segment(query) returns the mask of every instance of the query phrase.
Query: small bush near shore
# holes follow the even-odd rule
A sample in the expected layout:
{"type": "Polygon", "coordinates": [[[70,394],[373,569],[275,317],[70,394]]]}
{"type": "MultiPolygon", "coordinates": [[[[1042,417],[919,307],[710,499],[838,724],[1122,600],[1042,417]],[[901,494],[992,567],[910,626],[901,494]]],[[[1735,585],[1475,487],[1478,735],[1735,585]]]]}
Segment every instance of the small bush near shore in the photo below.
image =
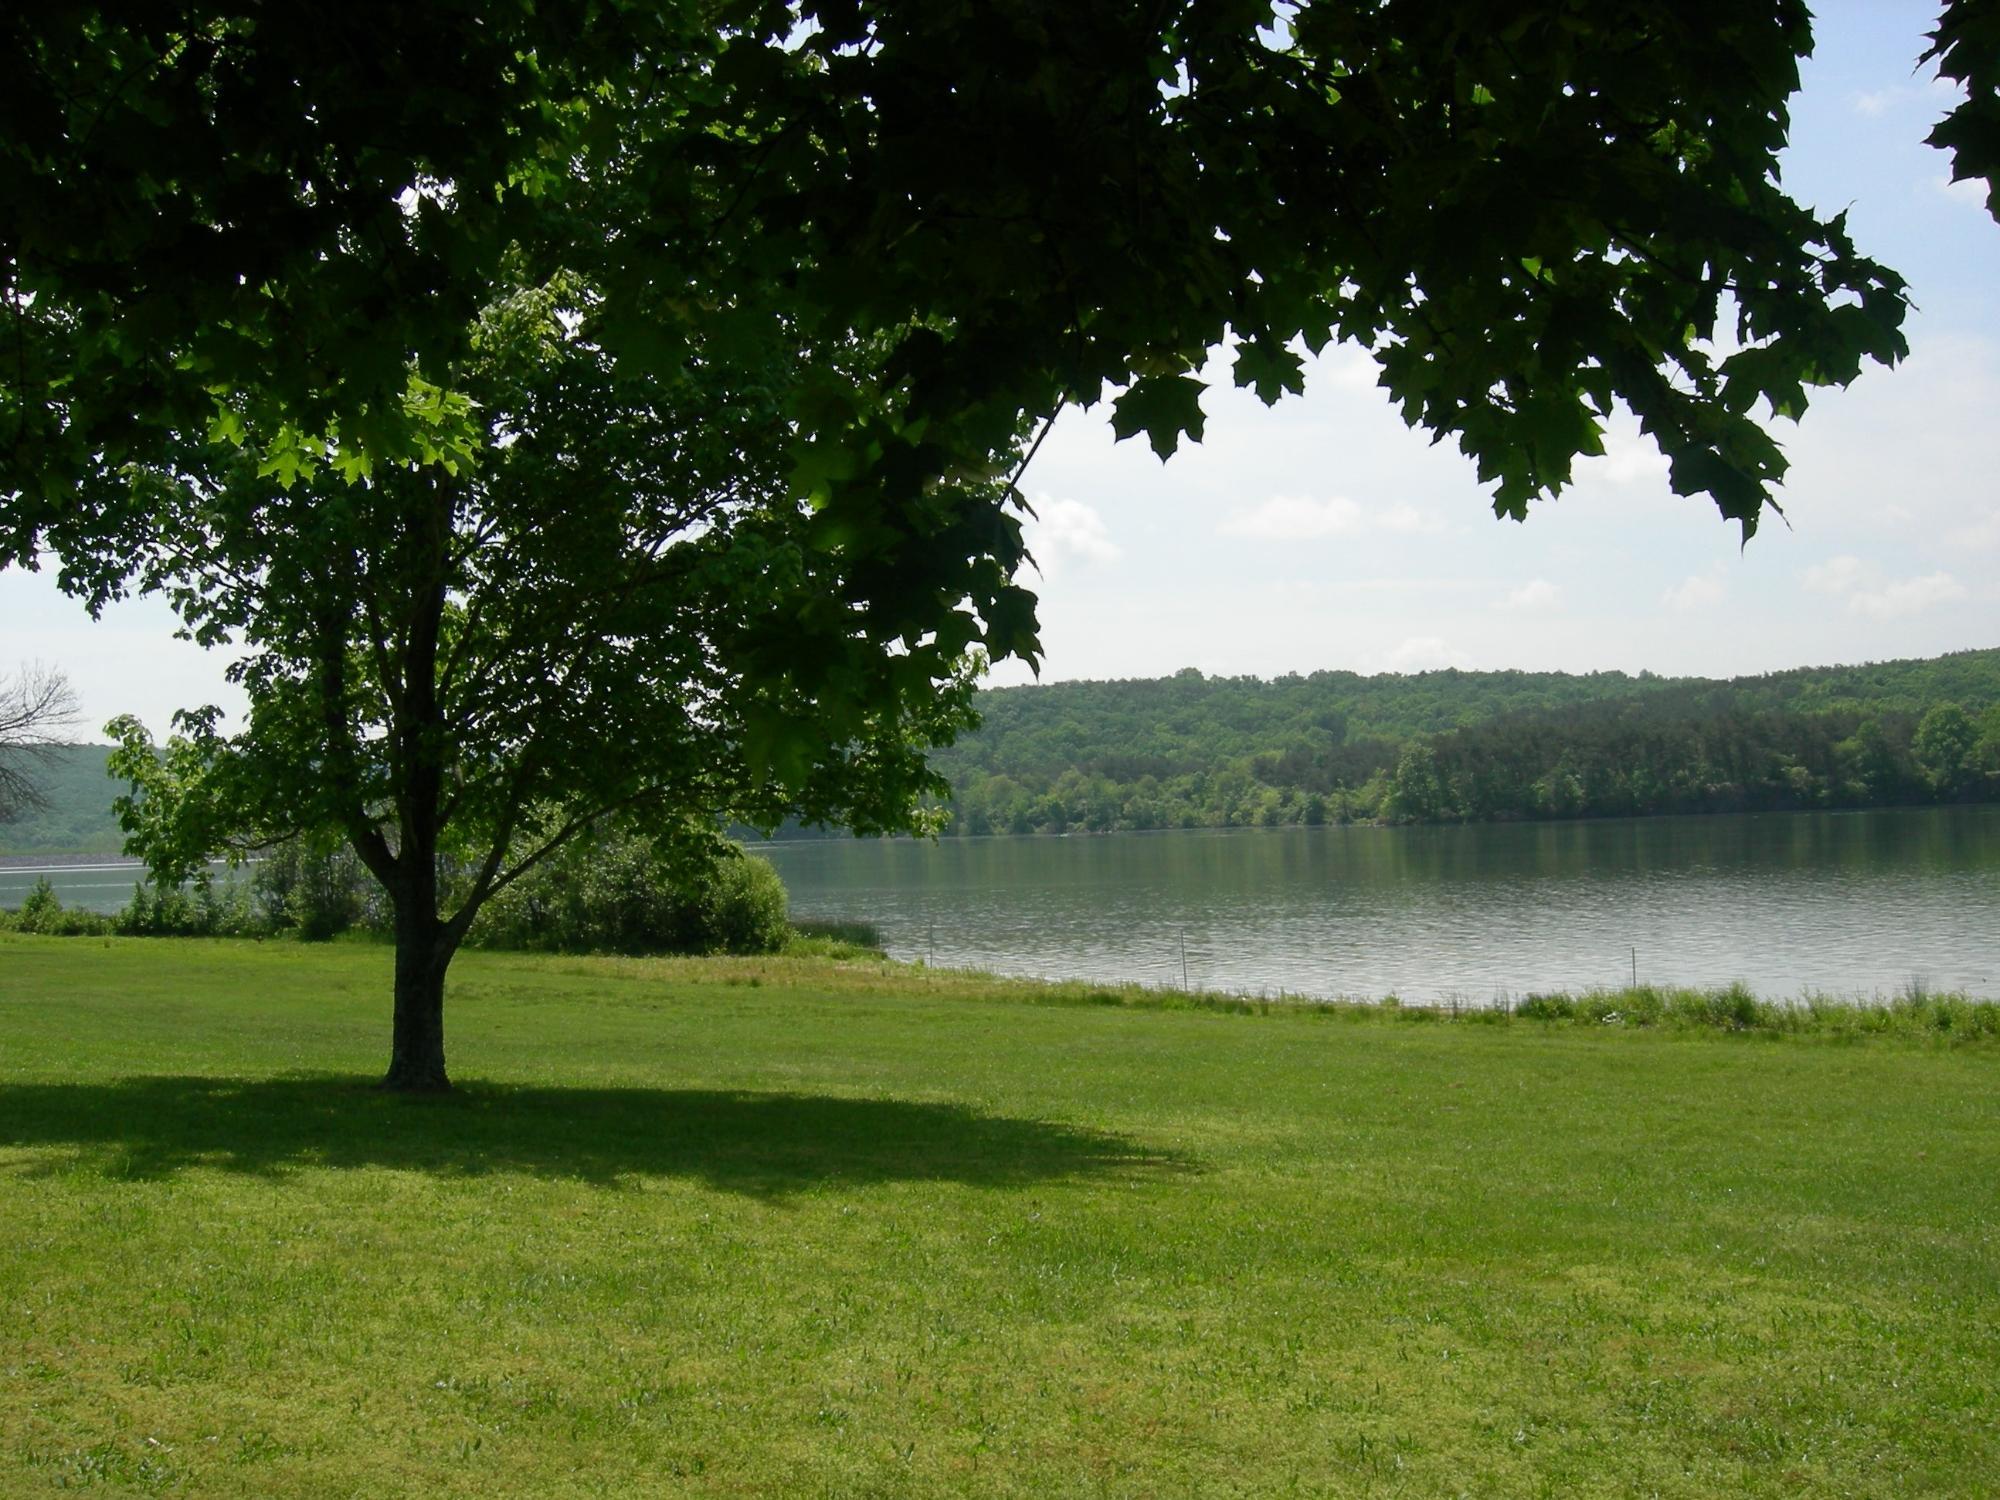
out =
{"type": "Polygon", "coordinates": [[[55,936],[78,936],[107,934],[114,930],[111,920],[91,913],[65,910],[45,875],[29,890],[20,907],[10,912],[0,912],[0,930],[10,930],[29,934],[55,936]]]}
{"type": "Polygon", "coordinates": [[[472,946],[515,950],[624,953],[766,953],[782,949],[788,937],[787,897],[781,878],[766,860],[732,851],[713,856],[676,854],[637,837],[579,840],[487,903],[468,938],[472,946]]]}

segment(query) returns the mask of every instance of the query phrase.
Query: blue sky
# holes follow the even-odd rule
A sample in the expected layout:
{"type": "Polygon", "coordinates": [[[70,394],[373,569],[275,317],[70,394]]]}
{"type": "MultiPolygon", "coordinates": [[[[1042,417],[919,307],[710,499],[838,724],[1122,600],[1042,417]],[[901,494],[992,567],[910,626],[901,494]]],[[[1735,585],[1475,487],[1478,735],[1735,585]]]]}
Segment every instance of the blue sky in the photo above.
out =
{"type": "MultiPolygon", "coordinates": [[[[1948,188],[1948,160],[1921,141],[1953,96],[1914,69],[1934,7],[1885,2],[1822,6],[1817,55],[1806,64],[1784,181],[1796,196],[1827,213],[1845,207],[1861,248],[1899,269],[1912,283],[1911,358],[1896,371],[1870,370],[1849,391],[1821,393],[1800,426],[1777,425],[1794,465],[1783,498],[1791,526],[1769,522],[1746,549],[1706,501],[1673,497],[1660,459],[1631,430],[1613,431],[1608,456],[1579,467],[1579,485],[1520,524],[1498,521],[1467,461],[1407,430],[1373,385],[1374,366],[1356,351],[1332,351],[1310,371],[1307,394],[1268,409],[1221,378],[1206,399],[1208,437],[1163,466],[1140,441],[1113,443],[1105,407],[1064,417],[1023,481],[1041,516],[1030,532],[1041,566],[1046,680],[1162,675],[1187,666],[1222,674],[1466,667],[1730,674],[2000,645],[2000,236],[1971,184],[1948,188]]],[[[82,698],[85,729],[130,710],[161,733],[173,708],[212,700],[234,710],[242,699],[221,680],[227,657],[172,640],[173,617],[157,602],[134,601],[93,624],[43,576],[0,572],[0,668],[34,658],[67,669],[82,698]]],[[[1028,679],[1012,662],[995,669],[996,682],[1028,679]]]]}

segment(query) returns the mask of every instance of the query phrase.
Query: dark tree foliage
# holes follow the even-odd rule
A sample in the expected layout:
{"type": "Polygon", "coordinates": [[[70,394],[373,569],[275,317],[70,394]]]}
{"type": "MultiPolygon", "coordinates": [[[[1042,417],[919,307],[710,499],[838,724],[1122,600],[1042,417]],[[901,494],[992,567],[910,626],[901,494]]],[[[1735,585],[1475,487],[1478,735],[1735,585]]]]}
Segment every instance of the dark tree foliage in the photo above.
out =
{"type": "MultiPolygon", "coordinates": [[[[1028,0],[979,5],[558,0],[545,4],[113,9],[25,0],[0,25],[0,191],[24,205],[4,247],[16,353],[1,433],[14,553],[42,533],[73,546],[93,536],[58,513],[76,481],[206,430],[222,400],[259,436],[339,422],[355,463],[423,455],[427,425],[406,403],[409,364],[442,372],[516,247],[538,267],[590,260],[623,355],[671,367],[719,337],[756,338],[790,315],[805,350],[870,332],[892,357],[793,394],[799,453],[828,507],[870,530],[933,477],[1010,445],[1022,418],[1120,387],[1119,424],[1167,451],[1201,427],[1196,370],[1225,338],[1240,344],[1237,379],[1272,397],[1299,384],[1298,340],[1366,343],[1412,421],[1460,439],[1510,514],[1562,487],[1614,403],[1630,404],[1673,461],[1674,484],[1754,526],[1784,463],[1754,413],[1799,411],[1808,388],[1901,353],[1902,282],[1781,191],[1774,167],[1811,22],[1799,0],[1559,3],[1074,5],[1028,0]],[[1705,340],[1728,323],[1748,346],[1720,359],[1705,340]]],[[[1941,58],[1987,85],[1974,5],[1950,6],[1941,58]]]]}
{"type": "Polygon", "coordinates": [[[1953,180],[1984,179],[1988,185],[1987,204],[1990,215],[2000,222],[2000,0],[1947,0],[1923,61],[1936,63],[1940,75],[1963,86],[1967,97],[1944,117],[1928,137],[1929,144],[1952,153],[1953,180]]]}

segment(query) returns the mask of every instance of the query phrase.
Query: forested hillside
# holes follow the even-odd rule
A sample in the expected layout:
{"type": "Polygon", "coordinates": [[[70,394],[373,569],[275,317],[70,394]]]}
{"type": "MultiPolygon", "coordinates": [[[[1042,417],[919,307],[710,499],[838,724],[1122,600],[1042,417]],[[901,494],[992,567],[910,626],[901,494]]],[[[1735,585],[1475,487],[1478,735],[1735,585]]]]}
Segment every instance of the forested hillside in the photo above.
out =
{"type": "Polygon", "coordinates": [[[1410,676],[1326,672],[1275,679],[1207,678],[1191,670],[1163,680],[1066,683],[992,690],[981,695],[982,728],[936,758],[954,788],[950,831],[963,834],[1292,824],[1361,819],[1433,821],[1837,807],[1987,799],[2000,795],[2000,649],[1923,660],[1809,669],[1723,681],[1601,674],[1434,672],[1410,676]]]}
{"type": "MultiPolygon", "coordinates": [[[[1160,680],[1062,683],[990,690],[980,694],[981,728],[935,758],[955,790],[947,809],[953,835],[1327,823],[1346,820],[1449,821],[1850,807],[2000,799],[2000,649],[1930,659],[1800,670],[1732,680],[1449,670],[1406,676],[1325,672],[1275,679],[1205,677],[1191,670],[1160,680]]],[[[0,854],[115,852],[123,839],[109,806],[120,787],[103,774],[107,746],[72,746],[55,752],[44,781],[50,808],[0,828],[0,854]]]]}
{"type": "Polygon", "coordinates": [[[123,835],[111,810],[111,802],[124,788],[105,773],[111,747],[104,745],[55,746],[24,765],[47,800],[46,809],[29,809],[13,822],[0,822],[0,856],[34,853],[111,853],[120,850],[123,835]]]}

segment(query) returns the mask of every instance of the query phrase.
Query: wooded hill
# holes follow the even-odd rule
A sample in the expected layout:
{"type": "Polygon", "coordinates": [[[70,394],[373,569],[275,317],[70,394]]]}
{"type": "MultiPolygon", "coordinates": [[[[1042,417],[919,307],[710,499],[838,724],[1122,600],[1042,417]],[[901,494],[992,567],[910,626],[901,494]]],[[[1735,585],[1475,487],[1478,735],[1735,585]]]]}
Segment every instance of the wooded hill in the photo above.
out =
{"type": "MultiPolygon", "coordinates": [[[[1810,668],[1724,681],[1651,675],[1444,671],[1375,677],[1332,671],[1274,679],[1207,677],[1190,669],[1165,679],[1061,683],[987,690],[978,696],[982,727],[934,757],[953,786],[949,834],[1028,833],[1327,823],[1342,820],[1451,821],[1903,805],[2000,799],[2000,648],[1863,666],[1810,668]]],[[[74,746],[55,751],[43,781],[51,806],[0,829],[0,854],[115,852],[123,841],[109,804],[121,788],[103,773],[108,746],[74,746]]]]}
{"type": "Polygon", "coordinates": [[[991,690],[979,695],[982,727],[934,759],[952,783],[951,832],[968,834],[1293,824],[1362,819],[1446,821],[1891,805],[2000,798],[2000,649],[1930,659],[1796,670],[1726,681],[1612,674],[1438,671],[1408,676],[1325,672],[1274,679],[1210,678],[1190,669],[1161,680],[1062,683],[991,690]]]}
{"type": "Polygon", "coordinates": [[[0,857],[37,853],[57,854],[118,853],[124,836],[111,809],[112,800],[126,788],[109,777],[105,766],[112,747],[105,745],[52,746],[23,766],[47,801],[44,809],[28,809],[11,822],[0,822],[0,857]]]}

